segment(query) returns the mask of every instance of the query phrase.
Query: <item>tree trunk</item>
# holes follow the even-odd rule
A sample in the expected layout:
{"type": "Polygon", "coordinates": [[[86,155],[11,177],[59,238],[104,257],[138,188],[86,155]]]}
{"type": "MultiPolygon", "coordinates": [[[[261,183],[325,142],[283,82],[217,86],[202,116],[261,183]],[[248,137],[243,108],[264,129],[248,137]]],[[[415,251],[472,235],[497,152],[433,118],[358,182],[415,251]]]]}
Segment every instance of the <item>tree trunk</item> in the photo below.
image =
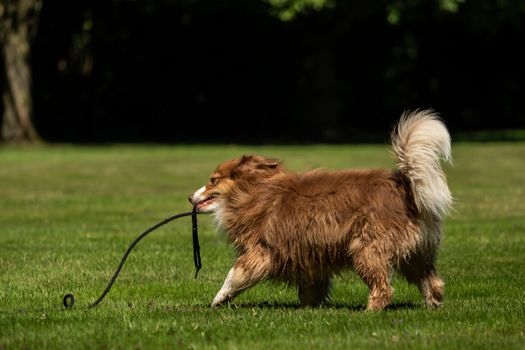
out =
{"type": "Polygon", "coordinates": [[[42,0],[8,0],[1,5],[0,14],[0,49],[2,66],[2,80],[1,84],[3,112],[1,131],[1,139],[7,143],[23,143],[39,141],[39,137],[33,125],[32,82],[30,62],[30,50],[31,40],[35,33],[42,0]]]}

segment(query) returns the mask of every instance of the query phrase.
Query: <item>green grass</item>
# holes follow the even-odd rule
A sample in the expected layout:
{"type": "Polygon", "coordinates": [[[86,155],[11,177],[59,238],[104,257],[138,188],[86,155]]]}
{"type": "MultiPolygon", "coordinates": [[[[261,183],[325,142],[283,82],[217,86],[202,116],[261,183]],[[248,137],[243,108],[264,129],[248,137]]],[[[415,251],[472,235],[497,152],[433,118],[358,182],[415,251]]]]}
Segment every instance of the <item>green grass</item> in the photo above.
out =
{"type": "Polygon", "coordinates": [[[200,234],[203,269],[195,280],[192,255],[190,218],[180,219],[156,231],[142,241],[130,256],[121,275],[105,300],[96,309],[86,310],[85,306],[100,294],[130,241],[146,228],[170,215],[191,209],[186,199],[189,193],[201,186],[218,162],[247,152],[280,157],[291,170],[306,170],[319,167],[338,169],[349,167],[394,167],[385,146],[315,146],[293,147],[191,146],[148,146],[0,148],[0,349],[158,348],[341,349],[357,348],[430,349],[525,349],[525,143],[472,144],[460,143],[453,146],[455,165],[446,169],[456,200],[456,210],[446,223],[438,264],[439,271],[446,281],[446,293],[443,308],[427,311],[416,288],[396,277],[393,282],[396,290],[392,307],[382,313],[363,312],[367,298],[367,288],[352,272],[345,273],[335,279],[332,306],[300,309],[295,291],[280,284],[264,283],[239,296],[231,306],[212,311],[208,306],[220,286],[235,256],[224,238],[217,234],[209,217],[200,216],[200,234]],[[65,311],[60,301],[67,291],[76,294],[76,304],[73,310],[65,311]]]}

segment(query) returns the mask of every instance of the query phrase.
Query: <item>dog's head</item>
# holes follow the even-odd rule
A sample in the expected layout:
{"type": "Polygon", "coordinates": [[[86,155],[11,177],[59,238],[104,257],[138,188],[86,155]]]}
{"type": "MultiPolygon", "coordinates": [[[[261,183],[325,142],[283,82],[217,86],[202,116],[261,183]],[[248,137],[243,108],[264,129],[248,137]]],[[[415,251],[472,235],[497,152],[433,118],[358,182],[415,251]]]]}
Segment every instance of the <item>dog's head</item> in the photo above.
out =
{"type": "Polygon", "coordinates": [[[200,213],[214,213],[218,208],[221,198],[240,182],[247,184],[254,184],[262,180],[277,174],[281,169],[281,165],[279,161],[272,159],[259,156],[247,156],[245,155],[239,158],[227,161],[219,165],[212,173],[207,184],[199,189],[193,194],[189,196],[189,200],[197,209],[200,213]]]}

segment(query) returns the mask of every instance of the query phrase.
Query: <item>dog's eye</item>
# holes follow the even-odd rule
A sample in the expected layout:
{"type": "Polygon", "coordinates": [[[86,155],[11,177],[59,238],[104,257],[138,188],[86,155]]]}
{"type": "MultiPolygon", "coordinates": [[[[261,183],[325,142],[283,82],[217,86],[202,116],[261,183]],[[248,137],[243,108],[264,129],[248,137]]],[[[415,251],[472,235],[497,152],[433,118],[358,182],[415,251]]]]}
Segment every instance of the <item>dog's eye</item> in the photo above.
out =
{"type": "Polygon", "coordinates": [[[213,185],[217,185],[219,181],[219,178],[210,178],[210,183],[213,185]]]}

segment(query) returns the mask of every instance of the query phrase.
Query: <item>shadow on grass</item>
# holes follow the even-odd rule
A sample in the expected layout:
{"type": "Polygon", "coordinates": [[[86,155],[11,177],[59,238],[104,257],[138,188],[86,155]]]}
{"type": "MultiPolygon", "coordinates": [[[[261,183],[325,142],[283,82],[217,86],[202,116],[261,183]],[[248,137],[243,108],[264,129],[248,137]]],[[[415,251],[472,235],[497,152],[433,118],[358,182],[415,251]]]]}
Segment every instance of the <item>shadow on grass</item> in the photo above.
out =
{"type": "MultiPolygon", "coordinates": [[[[36,307],[17,308],[15,310],[18,315],[40,315],[51,312],[59,312],[74,313],[79,311],[84,312],[97,309],[123,310],[132,309],[148,309],[151,311],[155,310],[163,312],[187,312],[204,311],[223,310],[227,309],[234,310],[260,309],[277,310],[299,310],[303,309],[310,310],[316,309],[323,310],[346,310],[356,312],[362,312],[366,311],[366,305],[362,304],[354,304],[331,302],[315,307],[302,307],[299,303],[289,302],[282,303],[262,301],[262,302],[231,303],[220,307],[216,309],[212,308],[210,304],[166,305],[159,304],[133,305],[129,303],[126,305],[101,305],[93,309],[89,309],[87,305],[76,305],[71,309],[66,309],[61,305],[55,305],[46,308],[36,307]]],[[[390,311],[421,309],[421,304],[410,302],[402,302],[389,305],[385,310],[390,311]]]]}
{"type": "MultiPolygon", "coordinates": [[[[351,311],[361,312],[366,310],[366,305],[341,303],[330,302],[316,307],[303,307],[298,303],[283,303],[261,302],[256,302],[254,303],[231,303],[218,308],[221,309],[250,309],[254,308],[269,309],[337,309],[335,310],[343,309],[351,311]]],[[[422,307],[419,304],[411,302],[402,302],[400,303],[394,303],[388,306],[385,310],[390,311],[418,309],[422,307]]],[[[201,305],[194,305],[200,309],[211,309],[210,305],[199,304],[201,305]]]]}

